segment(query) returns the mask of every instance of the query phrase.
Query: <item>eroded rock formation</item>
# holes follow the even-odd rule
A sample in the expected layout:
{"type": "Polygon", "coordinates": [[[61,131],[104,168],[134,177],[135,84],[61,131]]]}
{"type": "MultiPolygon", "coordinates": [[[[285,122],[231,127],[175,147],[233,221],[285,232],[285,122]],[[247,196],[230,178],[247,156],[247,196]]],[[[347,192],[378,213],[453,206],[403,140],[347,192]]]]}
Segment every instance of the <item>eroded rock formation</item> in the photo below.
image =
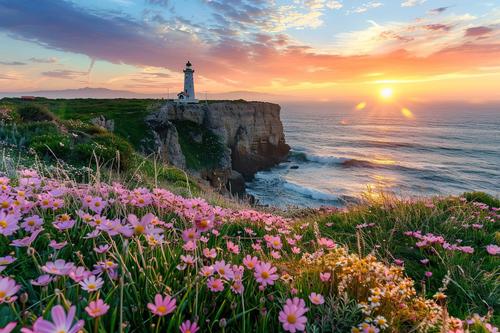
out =
{"type": "Polygon", "coordinates": [[[185,160],[182,155],[178,141],[178,136],[174,125],[175,121],[190,121],[210,130],[220,138],[222,143],[228,148],[222,153],[220,165],[212,170],[203,170],[202,174],[213,183],[213,179],[210,179],[210,173],[218,176],[220,182],[230,186],[234,190],[241,191],[243,180],[241,176],[249,181],[257,171],[269,168],[284,160],[288,154],[290,148],[285,141],[282,123],[280,119],[280,106],[276,104],[261,102],[229,101],[197,104],[177,104],[169,102],[162,106],[160,110],[148,116],[147,121],[155,132],[157,149],[166,161],[181,168],[185,168],[185,160]]]}

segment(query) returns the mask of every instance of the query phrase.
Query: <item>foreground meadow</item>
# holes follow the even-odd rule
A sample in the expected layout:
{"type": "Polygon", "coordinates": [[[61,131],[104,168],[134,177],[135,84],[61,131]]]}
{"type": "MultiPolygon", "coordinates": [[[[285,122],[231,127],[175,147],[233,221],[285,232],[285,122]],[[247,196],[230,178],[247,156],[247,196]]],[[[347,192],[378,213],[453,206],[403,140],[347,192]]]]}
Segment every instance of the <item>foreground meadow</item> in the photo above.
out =
{"type": "Polygon", "coordinates": [[[453,197],[411,202],[388,199],[343,210],[334,209],[288,212],[288,217],[244,208],[224,208],[212,205],[203,199],[179,196],[161,188],[132,187],[118,182],[104,182],[98,176],[85,183],[77,183],[69,177],[43,177],[37,171],[25,169],[0,180],[0,327],[6,327],[0,332],[143,332],[298,332],[496,332],[499,292],[498,201],[488,196],[453,197]]]}

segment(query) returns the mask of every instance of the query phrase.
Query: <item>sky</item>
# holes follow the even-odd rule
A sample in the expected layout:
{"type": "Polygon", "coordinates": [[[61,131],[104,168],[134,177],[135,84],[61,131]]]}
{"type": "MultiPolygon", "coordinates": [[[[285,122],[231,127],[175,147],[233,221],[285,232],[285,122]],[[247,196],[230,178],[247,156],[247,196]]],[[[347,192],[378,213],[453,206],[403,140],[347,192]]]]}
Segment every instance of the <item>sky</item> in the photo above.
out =
{"type": "Polygon", "coordinates": [[[187,59],[194,63],[196,92],[214,93],[236,91],[252,91],[278,95],[293,99],[325,101],[344,99],[361,100],[376,96],[383,89],[391,88],[395,98],[416,101],[451,100],[485,101],[500,100],[500,0],[251,0],[0,0],[0,92],[14,92],[99,87],[147,93],[172,94],[182,89],[183,69],[187,59]]]}

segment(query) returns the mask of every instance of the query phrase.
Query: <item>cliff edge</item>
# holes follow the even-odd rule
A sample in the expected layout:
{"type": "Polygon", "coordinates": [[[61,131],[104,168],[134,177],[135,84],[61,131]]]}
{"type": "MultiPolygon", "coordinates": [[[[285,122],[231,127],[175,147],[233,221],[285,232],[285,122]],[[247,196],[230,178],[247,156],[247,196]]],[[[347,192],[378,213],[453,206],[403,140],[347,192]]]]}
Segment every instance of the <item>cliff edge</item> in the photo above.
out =
{"type": "Polygon", "coordinates": [[[211,182],[213,186],[229,188],[234,194],[244,192],[244,179],[248,180],[252,178],[256,172],[269,168],[283,161],[287,157],[290,147],[286,144],[280,114],[280,105],[264,102],[222,101],[205,104],[177,104],[169,101],[163,105],[160,110],[149,115],[146,120],[154,132],[156,146],[154,150],[158,152],[164,161],[182,168],[197,169],[201,176],[211,182]],[[200,152],[198,158],[205,159],[216,151],[216,161],[210,165],[200,165],[196,168],[186,162],[194,158],[189,156],[191,146],[185,143],[186,139],[191,141],[194,146],[205,143],[205,149],[208,153],[200,152]],[[218,143],[210,139],[211,134],[216,136],[218,143]],[[215,147],[219,143],[223,147],[215,147]]]}

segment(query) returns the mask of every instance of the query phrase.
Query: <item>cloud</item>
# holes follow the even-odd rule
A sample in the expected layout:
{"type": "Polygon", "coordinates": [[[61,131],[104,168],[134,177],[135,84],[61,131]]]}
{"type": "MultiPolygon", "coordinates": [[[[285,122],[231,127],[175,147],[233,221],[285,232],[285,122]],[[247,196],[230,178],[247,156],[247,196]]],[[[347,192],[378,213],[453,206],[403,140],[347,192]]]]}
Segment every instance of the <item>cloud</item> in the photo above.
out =
{"type": "Polygon", "coordinates": [[[13,66],[21,66],[26,65],[26,63],[17,61],[0,61],[0,65],[13,66]]]}
{"type": "Polygon", "coordinates": [[[58,59],[54,57],[46,58],[42,58],[32,57],[28,60],[34,63],[42,63],[46,64],[57,63],[58,59]]]}
{"type": "Polygon", "coordinates": [[[17,80],[18,78],[18,77],[8,74],[4,74],[0,73],[0,80],[17,80]]]}
{"type": "Polygon", "coordinates": [[[327,8],[336,10],[337,9],[341,9],[343,6],[341,2],[339,1],[333,0],[329,0],[331,1],[327,1],[325,5],[326,5],[327,8]]]}
{"type": "Polygon", "coordinates": [[[401,7],[413,7],[424,3],[428,0],[407,0],[401,3],[401,7]]]}
{"type": "Polygon", "coordinates": [[[493,30],[493,29],[488,27],[482,26],[477,26],[479,27],[474,27],[466,29],[465,33],[465,37],[477,37],[486,35],[494,31],[493,30]]]}
{"type": "Polygon", "coordinates": [[[366,12],[370,9],[377,8],[383,6],[383,3],[379,2],[371,1],[370,2],[363,4],[360,6],[356,8],[349,12],[356,13],[362,13],[366,12]]]}
{"type": "Polygon", "coordinates": [[[436,15],[442,13],[448,9],[449,8],[451,7],[438,7],[440,8],[436,8],[429,11],[430,14],[436,15]]]}
{"type": "Polygon", "coordinates": [[[146,0],[145,2],[148,4],[160,6],[164,7],[168,7],[170,3],[170,0],[146,0]]]}
{"type": "Polygon", "coordinates": [[[434,24],[428,24],[423,26],[424,29],[433,31],[437,31],[441,30],[443,31],[447,31],[451,30],[452,27],[449,25],[436,23],[434,24]]]}
{"type": "Polygon", "coordinates": [[[82,79],[88,75],[88,72],[79,71],[67,70],[54,70],[50,71],[42,72],[41,75],[47,77],[63,79],[76,80],[82,79]]]}

